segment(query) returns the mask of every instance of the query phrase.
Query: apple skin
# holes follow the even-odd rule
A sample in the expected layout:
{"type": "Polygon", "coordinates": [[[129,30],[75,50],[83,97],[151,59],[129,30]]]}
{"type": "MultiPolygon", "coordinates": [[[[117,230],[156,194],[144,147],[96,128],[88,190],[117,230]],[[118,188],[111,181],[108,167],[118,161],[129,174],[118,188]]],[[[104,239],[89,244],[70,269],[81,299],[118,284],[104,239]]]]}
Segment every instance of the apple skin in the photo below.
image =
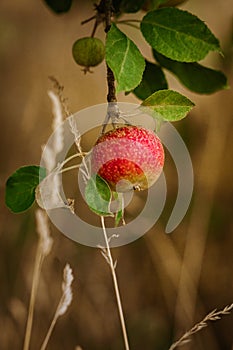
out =
{"type": "Polygon", "coordinates": [[[156,182],[162,171],[164,163],[164,150],[161,141],[152,130],[134,126],[124,126],[112,130],[99,137],[92,151],[91,157],[92,171],[106,180],[110,187],[118,192],[126,192],[132,190],[144,190],[150,187],[156,182]]]}

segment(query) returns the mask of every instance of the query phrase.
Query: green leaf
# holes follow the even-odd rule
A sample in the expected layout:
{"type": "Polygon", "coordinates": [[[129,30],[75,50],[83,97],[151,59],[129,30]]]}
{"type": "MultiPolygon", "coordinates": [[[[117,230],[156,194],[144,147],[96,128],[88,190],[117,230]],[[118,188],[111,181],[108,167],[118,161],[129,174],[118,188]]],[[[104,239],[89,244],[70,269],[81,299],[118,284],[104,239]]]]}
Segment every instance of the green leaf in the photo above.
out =
{"type": "Polygon", "coordinates": [[[115,24],[112,24],[111,28],[107,35],[106,46],[106,62],[113,72],[116,80],[118,84],[117,87],[117,92],[122,91],[129,91],[133,89],[138,86],[142,79],[143,72],[145,68],[145,61],[143,57],[135,44],[122,32],[117,28],[115,24]]]}
{"type": "Polygon", "coordinates": [[[160,3],[160,7],[173,7],[178,6],[187,1],[188,0],[157,0],[160,1],[161,5],[160,3]]]}
{"type": "Polygon", "coordinates": [[[6,187],[5,200],[6,204],[11,211],[15,213],[21,212],[29,208],[33,203],[35,199],[35,190],[37,186],[46,176],[46,169],[38,166],[25,166],[16,170],[8,179],[6,183],[6,187]]]}
{"type": "Polygon", "coordinates": [[[170,121],[177,121],[183,119],[193,107],[194,103],[192,102],[186,97],[175,91],[171,90],[162,90],[156,92],[149,97],[144,101],[142,102],[141,106],[149,113],[155,118],[159,120],[170,121]]]}
{"type": "Polygon", "coordinates": [[[45,2],[55,13],[60,14],[69,11],[72,4],[72,0],[44,0],[45,2]]]}
{"type": "Polygon", "coordinates": [[[220,71],[214,70],[203,66],[197,63],[183,63],[171,60],[160,54],[155,51],[153,51],[154,56],[158,63],[163,67],[175,74],[182,84],[192,91],[202,94],[210,94],[215,92],[219,90],[227,88],[227,79],[225,75],[220,71]]]}
{"type": "Polygon", "coordinates": [[[134,13],[140,10],[145,0],[122,0],[120,6],[121,11],[127,13],[134,13]]]}
{"type": "Polygon", "coordinates": [[[144,2],[143,9],[146,11],[151,11],[156,9],[161,5],[167,2],[169,0],[147,0],[144,2]]]}
{"type": "Polygon", "coordinates": [[[145,1],[146,0],[113,0],[112,3],[113,9],[114,7],[114,12],[118,14],[121,13],[134,13],[138,11],[142,8],[145,1]]]}
{"type": "Polygon", "coordinates": [[[90,209],[94,212],[99,215],[106,216],[113,216],[113,215],[110,210],[111,195],[111,191],[109,186],[105,180],[99,176],[97,175],[93,175],[89,180],[86,186],[85,191],[85,198],[88,205],[90,209]]]}
{"type": "Polygon", "coordinates": [[[112,0],[112,6],[115,14],[119,14],[120,12],[120,7],[122,0],[112,0]]]}
{"type": "Polygon", "coordinates": [[[141,23],[141,30],[148,43],[158,52],[171,59],[183,62],[193,62],[201,60],[207,55],[209,51],[221,51],[218,40],[211,32],[205,24],[199,18],[188,12],[175,8],[169,7],[167,8],[163,8],[147,13],[144,17],[141,23]]]}
{"type": "Polygon", "coordinates": [[[161,68],[157,65],[153,63],[146,61],[146,67],[144,71],[142,80],[140,84],[133,91],[133,92],[139,99],[144,100],[156,91],[159,90],[167,89],[168,85],[164,74],[161,68]]]}

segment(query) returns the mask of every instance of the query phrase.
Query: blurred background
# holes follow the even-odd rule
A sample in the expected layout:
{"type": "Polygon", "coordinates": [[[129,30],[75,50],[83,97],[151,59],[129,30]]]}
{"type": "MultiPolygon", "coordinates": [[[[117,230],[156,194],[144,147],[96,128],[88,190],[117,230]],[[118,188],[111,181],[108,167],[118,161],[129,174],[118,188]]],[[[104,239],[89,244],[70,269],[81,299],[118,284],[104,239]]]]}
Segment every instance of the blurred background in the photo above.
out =
{"type": "MultiPolygon", "coordinates": [[[[117,271],[131,347],[136,350],[167,350],[170,344],[210,311],[233,303],[233,223],[232,219],[233,201],[232,171],[233,139],[232,88],[209,96],[190,93],[177,82],[172,75],[167,74],[170,86],[191,98],[197,105],[187,118],[174,124],[188,147],[193,163],[195,179],[195,186],[191,206],[182,222],[172,234],[166,236],[165,228],[175,200],[177,191],[177,180],[176,171],[171,157],[167,154],[165,172],[168,185],[167,201],[162,216],[154,227],[140,239],[129,245],[113,249],[114,258],[118,260],[117,271]]],[[[73,42],[80,37],[91,35],[92,24],[80,25],[81,21],[93,15],[91,2],[76,2],[69,13],[56,16],[42,1],[18,0],[12,2],[1,0],[0,11],[1,129],[1,152],[0,181],[1,201],[0,224],[0,349],[22,349],[23,344],[38,236],[35,229],[35,204],[29,211],[17,215],[10,212],[4,204],[4,190],[6,179],[21,165],[40,164],[41,145],[45,143],[51,132],[52,113],[47,91],[53,87],[47,76],[54,75],[65,88],[64,93],[73,112],[106,101],[106,71],[104,63],[94,69],[94,73],[85,75],[72,59],[71,50],[73,42]]],[[[72,266],[74,275],[72,304],[65,315],[59,319],[49,342],[48,349],[74,349],[79,345],[85,350],[118,350],[124,348],[109,267],[98,250],[75,243],[56,230],[51,223],[51,229],[54,242],[53,248],[43,265],[37,296],[31,343],[31,349],[39,349],[44,338],[60,298],[63,268],[67,262],[72,266]]],[[[204,62],[211,67],[223,70],[228,77],[229,85],[233,83],[232,57],[233,31],[233,0],[191,0],[181,6],[200,17],[220,40],[225,57],[221,57],[216,53],[210,54],[204,62]]],[[[197,349],[233,350],[233,313],[210,325],[192,338],[192,342],[182,347],[186,350],[197,349]]],[[[146,57],[151,58],[150,51],[136,30],[125,26],[123,30],[138,44],[146,57]]],[[[126,219],[134,216],[143,201],[144,194],[136,199],[126,219]]],[[[138,102],[134,96],[119,94],[119,101],[138,102]]],[[[101,25],[96,36],[105,40],[101,25]]],[[[89,213],[84,206],[81,210],[88,221],[89,213]]],[[[132,16],[141,18],[143,13],[132,16]]]]}

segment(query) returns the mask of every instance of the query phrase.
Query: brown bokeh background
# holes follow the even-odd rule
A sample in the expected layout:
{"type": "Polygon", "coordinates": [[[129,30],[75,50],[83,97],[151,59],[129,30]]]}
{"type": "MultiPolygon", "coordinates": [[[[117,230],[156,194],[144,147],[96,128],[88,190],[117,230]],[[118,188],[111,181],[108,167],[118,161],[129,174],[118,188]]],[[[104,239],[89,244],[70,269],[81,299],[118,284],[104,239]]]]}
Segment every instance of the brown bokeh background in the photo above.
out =
{"type": "MultiPolygon", "coordinates": [[[[142,238],[132,244],[112,250],[118,262],[117,270],[131,346],[134,350],[146,349],[167,350],[173,339],[178,337],[212,309],[221,308],[233,302],[233,285],[232,158],[233,141],[232,132],[232,90],[228,89],[209,96],[201,96],[188,92],[168,73],[170,86],[187,95],[196,103],[196,107],[185,120],[175,124],[188,147],[194,164],[195,186],[192,203],[183,221],[171,235],[165,235],[164,230],[175,199],[177,187],[176,171],[168,154],[165,169],[168,186],[167,203],[159,222],[142,238]]],[[[34,206],[27,212],[15,216],[4,206],[4,188],[7,177],[18,167],[28,164],[39,164],[41,149],[51,132],[52,112],[47,92],[52,86],[47,77],[54,74],[65,87],[65,91],[71,110],[75,112],[85,107],[104,102],[106,97],[105,65],[101,64],[92,74],[84,75],[72,59],[71,46],[76,39],[90,34],[92,28],[91,23],[81,27],[80,22],[93,14],[90,2],[76,2],[69,13],[59,16],[52,13],[42,1],[18,0],[11,2],[2,0],[0,4],[1,136],[1,154],[0,273],[1,278],[0,297],[0,349],[22,349],[31,286],[35,254],[38,238],[35,229],[34,206]]],[[[120,328],[109,268],[98,250],[77,244],[60,233],[51,225],[54,244],[52,251],[44,263],[37,296],[32,338],[31,349],[39,349],[44,337],[61,294],[62,270],[68,261],[74,270],[73,301],[67,313],[59,319],[47,349],[74,349],[78,344],[85,350],[118,350],[123,348],[120,328]]],[[[233,80],[232,63],[232,35],[233,1],[190,0],[182,7],[196,14],[205,21],[221,42],[225,57],[219,56],[214,52],[204,62],[227,73],[230,86],[233,80]]],[[[183,349],[233,350],[233,316],[228,314],[193,337],[192,343],[185,345],[183,349]]],[[[145,55],[150,59],[150,52],[137,31],[131,28],[122,27],[138,44],[145,55]]],[[[136,97],[119,94],[119,101],[137,102],[136,97]]],[[[104,40],[104,32],[99,28],[96,35],[104,40]]],[[[143,197],[135,202],[135,213],[138,203],[142,202],[143,197]]],[[[128,215],[133,215],[134,208],[128,215]]]]}

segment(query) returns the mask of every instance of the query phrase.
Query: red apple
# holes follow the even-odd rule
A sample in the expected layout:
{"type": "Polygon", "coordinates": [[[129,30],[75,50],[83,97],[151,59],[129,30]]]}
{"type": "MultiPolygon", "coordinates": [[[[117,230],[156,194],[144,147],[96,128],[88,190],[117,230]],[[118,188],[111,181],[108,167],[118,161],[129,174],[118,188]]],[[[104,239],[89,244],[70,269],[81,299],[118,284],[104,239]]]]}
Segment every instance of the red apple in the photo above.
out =
{"type": "Polygon", "coordinates": [[[148,188],[153,185],[158,178],[162,171],[164,163],[164,152],[162,144],[160,140],[153,131],[142,127],[132,126],[124,126],[112,130],[99,137],[92,151],[91,160],[92,170],[108,182],[111,188],[120,192],[125,192],[133,189],[138,190],[143,190],[148,188]]]}

